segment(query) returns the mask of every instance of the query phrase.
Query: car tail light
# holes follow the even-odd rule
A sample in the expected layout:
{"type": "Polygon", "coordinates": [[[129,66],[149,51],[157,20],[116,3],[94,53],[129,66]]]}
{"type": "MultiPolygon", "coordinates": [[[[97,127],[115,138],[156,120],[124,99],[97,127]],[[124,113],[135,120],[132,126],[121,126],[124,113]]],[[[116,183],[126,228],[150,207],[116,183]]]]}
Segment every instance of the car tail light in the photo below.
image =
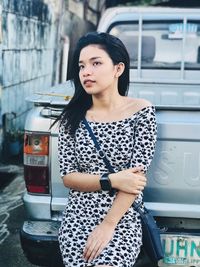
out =
{"type": "Polygon", "coordinates": [[[27,191],[31,193],[35,193],[48,194],[49,192],[49,170],[48,166],[49,154],[49,136],[48,134],[25,132],[24,139],[24,176],[27,189],[27,191]]]}

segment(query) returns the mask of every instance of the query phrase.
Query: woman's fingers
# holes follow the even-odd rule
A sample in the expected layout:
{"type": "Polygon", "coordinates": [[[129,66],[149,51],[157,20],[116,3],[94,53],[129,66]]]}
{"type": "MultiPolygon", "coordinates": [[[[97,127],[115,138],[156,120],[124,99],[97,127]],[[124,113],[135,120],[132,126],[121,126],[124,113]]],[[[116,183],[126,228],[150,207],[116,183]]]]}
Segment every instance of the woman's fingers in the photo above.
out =
{"type": "Polygon", "coordinates": [[[121,171],[117,173],[110,174],[109,177],[111,181],[112,187],[125,192],[134,194],[138,194],[140,193],[139,190],[142,190],[143,190],[147,182],[147,180],[143,173],[142,174],[143,166],[139,166],[137,167],[136,167],[121,171]],[[141,186],[141,188],[139,189],[136,187],[141,186]]]}
{"type": "Polygon", "coordinates": [[[94,251],[95,250],[96,242],[92,240],[89,238],[86,245],[84,250],[83,257],[87,260],[89,259],[94,251]]]}
{"type": "Polygon", "coordinates": [[[108,224],[104,222],[103,222],[97,226],[96,227],[89,236],[87,241],[86,244],[83,254],[84,259],[89,262],[96,258],[102,251],[110,241],[112,238],[114,230],[113,226],[111,226],[108,224]]]}
{"type": "Polygon", "coordinates": [[[144,168],[141,164],[141,166],[134,167],[130,169],[133,173],[141,172],[145,169],[144,168]]]}
{"type": "Polygon", "coordinates": [[[98,244],[93,250],[89,258],[88,257],[88,262],[92,261],[94,259],[100,255],[100,254],[104,248],[105,246],[102,244],[98,244]]]}
{"type": "Polygon", "coordinates": [[[96,258],[102,251],[105,248],[106,244],[105,245],[102,243],[103,244],[99,243],[94,244],[96,245],[89,246],[85,248],[83,256],[85,260],[89,262],[96,258]]]}
{"type": "Polygon", "coordinates": [[[131,191],[129,192],[137,195],[141,193],[144,189],[144,188],[146,185],[147,181],[146,177],[137,175],[132,179],[132,181],[129,186],[130,187],[126,187],[128,188],[126,189],[131,191]]]}

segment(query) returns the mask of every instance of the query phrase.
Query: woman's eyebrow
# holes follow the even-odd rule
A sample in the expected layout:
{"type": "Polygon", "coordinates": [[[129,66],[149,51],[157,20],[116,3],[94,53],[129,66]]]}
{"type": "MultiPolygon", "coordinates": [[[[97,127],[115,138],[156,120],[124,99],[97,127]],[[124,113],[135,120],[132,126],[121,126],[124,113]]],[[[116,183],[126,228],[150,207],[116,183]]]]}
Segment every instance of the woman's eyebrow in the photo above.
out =
{"type": "MultiPolygon", "coordinates": [[[[95,57],[93,57],[89,59],[91,61],[102,58],[99,56],[95,57]]],[[[79,63],[84,63],[84,61],[82,60],[80,60],[79,63]]]]}

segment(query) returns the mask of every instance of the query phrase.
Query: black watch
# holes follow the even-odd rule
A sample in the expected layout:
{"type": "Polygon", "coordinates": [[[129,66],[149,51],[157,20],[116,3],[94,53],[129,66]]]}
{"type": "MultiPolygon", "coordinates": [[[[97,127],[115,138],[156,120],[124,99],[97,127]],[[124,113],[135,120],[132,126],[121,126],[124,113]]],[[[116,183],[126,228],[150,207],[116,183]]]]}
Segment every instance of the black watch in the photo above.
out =
{"type": "Polygon", "coordinates": [[[112,189],[111,181],[110,180],[108,176],[109,176],[109,173],[105,173],[101,175],[100,180],[101,189],[104,191],[111,191],[112,189]]]}

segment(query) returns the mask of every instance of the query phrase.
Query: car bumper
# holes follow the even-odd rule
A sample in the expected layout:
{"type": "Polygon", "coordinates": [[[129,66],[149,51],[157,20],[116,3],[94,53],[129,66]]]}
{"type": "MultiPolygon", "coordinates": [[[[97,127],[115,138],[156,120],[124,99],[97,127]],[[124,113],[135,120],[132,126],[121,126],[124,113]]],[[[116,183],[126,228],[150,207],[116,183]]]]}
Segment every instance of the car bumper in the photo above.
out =
{"type": "Polygon", "coordinates": [[[20,234],[21,245],[24,252],[28,260],[33,264],[41,266],[54,266],[63,267],[62,260],[59,247],[58,240],[58,230],[60,226],[60,222],[56,221],[25,221],[21,229],[20,234]]]}
{"type": "MultiPolygon", "coordinates": [[[[60,226],[60,221],[25,221],[20,232],[21,245],[27,258],[31,263],[39,266],[58,267],[64,267],[61,256],[59,248],[58,239],[58,230],[60,226]]],[[[158,267],[153,265],[149,260],[144,251],[142,250],[138,259],[134,267],[158,267]]]]}

